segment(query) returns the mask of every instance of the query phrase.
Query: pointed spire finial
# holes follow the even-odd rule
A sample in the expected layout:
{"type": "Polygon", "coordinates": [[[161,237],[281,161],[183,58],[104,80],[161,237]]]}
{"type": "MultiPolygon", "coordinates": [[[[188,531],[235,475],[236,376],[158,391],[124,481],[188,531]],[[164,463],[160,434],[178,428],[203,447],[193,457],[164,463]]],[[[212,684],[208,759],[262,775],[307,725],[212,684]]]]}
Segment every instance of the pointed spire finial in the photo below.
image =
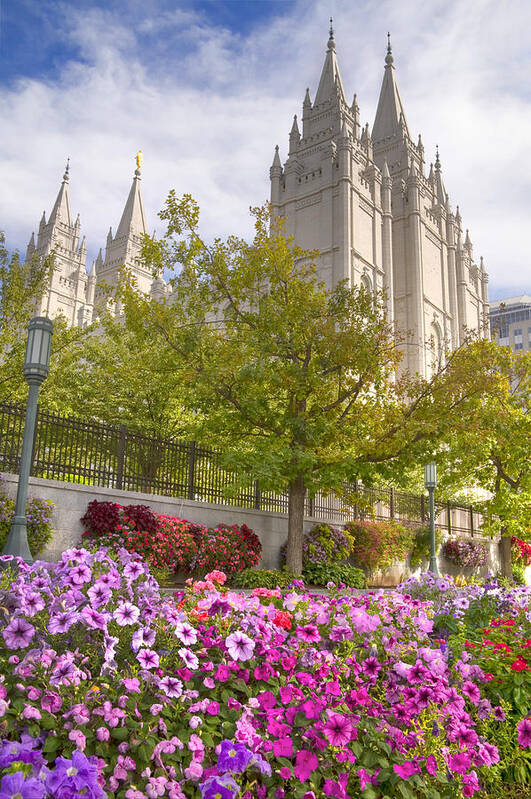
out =
{"type": "Polygon", "coordinates": [[[439,152],[438,145],[436,145],[436,153],[435,168],[436,170],[440,170],[441,169],[441,165],[439,156],[439,152]]]}
{"type": "Polygon", "coordinates": [[[69,158],[68,156],[66,165],[65,170],[63,177],[63,181],[66,182],[70,181],[69,180],[69,158]]]}
{"type": "Polygon", "coordinates": [[[330,18],[330,22],[328,46],[328,50],[335,50],[334,32],[333,27],[333,20],[331,16],[330,18]]]}
{"type": "Polygon", "coordinates": [[[392,53],[391,43],[390,38],[390,34],[388,31],[387,36],[388,41],[387,46],[387,53],[385,59],[385,63],[389,66],[393,64],[394,60],[392,53]]]}
{"type": "Polygon", "coordinates": [[[136,164],[135,177],[140,177],[140,172],[142,164],[143,159],[143,155],[142,150],[139,150],[136,155],[135,158],[136,164]]]}

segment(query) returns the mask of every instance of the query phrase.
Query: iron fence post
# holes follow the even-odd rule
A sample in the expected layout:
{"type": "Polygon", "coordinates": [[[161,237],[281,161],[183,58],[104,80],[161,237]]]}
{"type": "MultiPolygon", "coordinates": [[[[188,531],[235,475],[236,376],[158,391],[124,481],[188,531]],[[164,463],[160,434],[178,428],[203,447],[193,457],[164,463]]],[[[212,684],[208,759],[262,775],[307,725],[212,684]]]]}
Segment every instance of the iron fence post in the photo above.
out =
{"type": "Polygon", "coordinates": [[[117,458],[116,487],[119,491],[123,489],[124,468],[126,447],[127,429],[124,424],[120,425],[117,458]]]}
{"type": "Polygon", "coordinates": [[[188,476],[188,499],[194,500],[195,496],[195,476],[196,454],[196,441],[191,441],[189,448],[188,476]]]}

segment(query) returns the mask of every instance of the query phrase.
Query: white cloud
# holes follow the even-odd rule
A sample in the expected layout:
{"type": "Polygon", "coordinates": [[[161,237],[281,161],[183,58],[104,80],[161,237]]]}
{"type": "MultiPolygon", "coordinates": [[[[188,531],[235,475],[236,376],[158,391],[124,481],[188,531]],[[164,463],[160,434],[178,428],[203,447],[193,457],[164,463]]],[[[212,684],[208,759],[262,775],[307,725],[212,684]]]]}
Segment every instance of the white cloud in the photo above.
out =
{"type": "Polygon", "coordinates": [[[3,162],[1,222],[11,244],[23,249],[44,208],[51,210],[67,154],[71,157],[70,195],[74,213],[79,211],[91,258],[104,243],[109,224],[116,228],[129,190],[137,149],[144,150],[143,191],[150,227],[163,231],[156,214],[170,188],[193,194],[200,202],[206,234],[251,233],[247,207],[262,202],[269,194],[268,171],[276,142],[285,158],[292,115],[300,112],[306,85],[314,96],[325,53],[329,12],[334,13],[339,64],[348,96],[357,91],[363,121],[372,122],[382,78],[386,31],[391,30],[398,80],[412,135],[422,132],[428,163],[439,143],[446,185],[453,206],[458,202],[478,255],[485,255],[492,295],[531,288],[531,269],[525,232],[531,213],[528,132],[531,126],[530,44],[531,4],[517,0],[505,5],[493,0],[374,1],[301,0],[281,6],[282,15],[259,25],[246,36],[215,26],[191,3],[170,11],[151,1],[143,12],[139,4],[120,3],[120,11],[70,8],[61,35],[79,55],[64,65],[56,81],[23,80],[3,93],[2,150],[3,162]]]}

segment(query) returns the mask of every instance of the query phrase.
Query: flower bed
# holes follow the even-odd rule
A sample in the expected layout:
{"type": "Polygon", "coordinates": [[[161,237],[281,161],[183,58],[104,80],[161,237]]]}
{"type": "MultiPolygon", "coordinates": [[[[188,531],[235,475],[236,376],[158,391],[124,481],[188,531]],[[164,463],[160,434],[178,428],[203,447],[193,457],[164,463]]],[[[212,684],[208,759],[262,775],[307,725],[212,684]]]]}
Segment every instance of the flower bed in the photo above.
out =
{"type": "Polygon", "coordinates": [[[122,506],[116,503],[95,500],[90,502],[86,513],[81,520],[86,529],[82,536],[82,544],[95,552],[102,546],[110,547],[115,553],[123,546],[127,551],[141,555],[157,573],[183,571],[189,574],[206,572],[213,569],[221,569],[229,575],[258,565],[262,547],[258,536],[246,525],[230,525],[220,524],[213,529],[168,515],[155,513],[148,506],[138,505],[122,506]]]}
{"type": "MultiPolygon", "coordinates": [[[[172,597],[162,597],[143,560],[122,549],[115,559],[104,548],[95,554],[79,549],[66,551],[58,564],[21,565],[16,579],[4,573],[0,586],[0,738],[0,795],[29,797],[147,799],[158,797],[202,799],[314,799],[318,797],[430,799],[471,796],[485,786],[495,795],[508,790],[503,781],[530,784],[531,721],[513,698],[492,692],[498,687],[475,657],[476,648],[465,646],[467,625],[474,625],[468,604],[453,636],[442,635],[445,612],[469,595],[451,586],[445,592],[426,582],[404,586],[400,592],[361,595],[331,591],[330,597],[309,595],[298,580],[284,591],[256,588],[249,597],[224,589],[225,575],[216,571],[172,597]]],[[[514,621],[511,627],[523,641],[530,627],[529,589],[475,588],[483,612],[514,621]]]]}

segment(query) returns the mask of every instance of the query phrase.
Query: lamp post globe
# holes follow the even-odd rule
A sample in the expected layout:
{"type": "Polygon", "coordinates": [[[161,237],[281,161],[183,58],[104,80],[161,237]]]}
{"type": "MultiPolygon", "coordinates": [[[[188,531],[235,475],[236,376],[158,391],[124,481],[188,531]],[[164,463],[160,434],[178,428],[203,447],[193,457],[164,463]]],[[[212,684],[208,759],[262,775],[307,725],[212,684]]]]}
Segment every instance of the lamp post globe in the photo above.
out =
{"type": "Polygon", "coordinates": [[[29,324],[25,358],[23,369],[24,376],[29,385],[23,440],[20,464],[15,513],[11,523],[10,531],[2,555],[12,557],[20,557],[30,565],[33,561],[28,542],[27,533],[26,507],[29,479],[32,463],[32,454],[36,422],[39,387],[48,375],[53,331],[53,323],[47,317],[34,317],[29,324]]]}

